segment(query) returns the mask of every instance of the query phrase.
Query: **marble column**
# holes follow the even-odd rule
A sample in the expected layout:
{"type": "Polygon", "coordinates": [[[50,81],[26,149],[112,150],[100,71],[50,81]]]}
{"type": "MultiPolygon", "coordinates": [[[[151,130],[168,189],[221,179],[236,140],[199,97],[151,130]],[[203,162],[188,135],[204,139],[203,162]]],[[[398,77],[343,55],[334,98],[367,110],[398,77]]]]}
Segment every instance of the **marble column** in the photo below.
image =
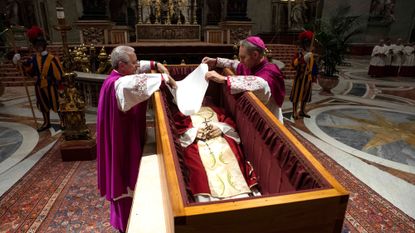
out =
{"type": "Polygon", "coordinates": [[[137,0],[137,23],[139,24],[143,23],[143,18],[142,9],[142,5],[140,1],[141,0],[137,0]]]}
{"type": "Polygon", "coordinates": [[[192,11],[191,10],[192,14],[192,21],[193,23],[191,24],[197,24],[196,12],[197,8],[197,1],[195,0],[193,0],[192,11]]]}

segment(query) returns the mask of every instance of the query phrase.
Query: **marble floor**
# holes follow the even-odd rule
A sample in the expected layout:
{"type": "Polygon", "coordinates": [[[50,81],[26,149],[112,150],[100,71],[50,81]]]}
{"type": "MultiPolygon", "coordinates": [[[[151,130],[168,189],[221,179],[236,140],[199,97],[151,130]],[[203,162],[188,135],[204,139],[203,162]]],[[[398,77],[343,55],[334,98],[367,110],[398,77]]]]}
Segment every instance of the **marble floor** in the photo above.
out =
{"type": "MultiPolygon", "coordinates": [[[[340,67],[340,81],[336,88],[332,90],[333,96],[327,96],[319,95],[320,88],[317,84],[313,86],[312,102],[307,106],[307,112],[311,117],[296,121],[291,118],[291,111],[292,107],[290,101],[285,101],[283,108],[287,123],[293,125],[301,135],[311,142],[364,183],[411,217],[415,218],[415,154],[415,78],[389,77],[373,79],[367,75],[367,68],[368,60],[363,58],[354,58],[347,61],[351,66],[340,67]]],[[[286,82],[286,86],[289,92],[291,86],[291,82],[286,82]]]]}
{"type": "MultiPolygon", "coordinates": [[[[285,123],[294,127],[298,133],[311,142],[364,183],[412,218],[415,217],[415,78],[388,77],[373,79],[367,75],[368,58],[349,58],[347,66],[341,67],[339,84],[332,90],[333,96],[324,96],[319,94],[320,88],[316,83],[313,87],[312,101],[307,108],[307,113],[312,117],[294,121],[291,116],[291,105],[287,96],[283,106],[285,123]]],[[[24,87],[7,87],[5,94],[0,97],[0,196],[22,177],[53,145],[60,134],[57,114],[52,114],[53,127],[48,131],[38,133],[35,129],[35,125],[24,87]]],[[[87,123],[95,123],[96,115],[93,109],[88,109],[86,116],[87,123]]],[[[287,94],[291,91],[292,80],[286,80],[287,94]]],[[[35,109],[36,120],[41,124],[41,113],[35,109]]],[[[154,164],[149,166],[154,166],[155,160],[147,159],[143,164],[154,164]]],[[[149,145],[148,155],[154,153],[154,145],[149,145]]],[[[32,101],[34,104],[34,93],[31,92],[32,101]]]]}

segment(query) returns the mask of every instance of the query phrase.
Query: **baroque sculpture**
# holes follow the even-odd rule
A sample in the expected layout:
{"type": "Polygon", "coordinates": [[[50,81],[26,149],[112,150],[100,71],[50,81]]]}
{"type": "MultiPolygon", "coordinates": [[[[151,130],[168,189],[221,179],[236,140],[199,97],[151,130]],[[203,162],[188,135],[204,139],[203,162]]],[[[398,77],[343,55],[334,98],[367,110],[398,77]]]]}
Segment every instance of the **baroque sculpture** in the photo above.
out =
{"type": "Polygon", "coordinates": [[[86,124],[85,115],[85,102],[83,98],[79,92],[76,87],[75,81],[76,73],[65,73],[63,77],[65,84],[65,89],[62,98],[60,102],[60,108],[63,116],[63,120],[65,127],[64,134],[65,140],[82,140],[91,139],[90,132],[86,124]]]}

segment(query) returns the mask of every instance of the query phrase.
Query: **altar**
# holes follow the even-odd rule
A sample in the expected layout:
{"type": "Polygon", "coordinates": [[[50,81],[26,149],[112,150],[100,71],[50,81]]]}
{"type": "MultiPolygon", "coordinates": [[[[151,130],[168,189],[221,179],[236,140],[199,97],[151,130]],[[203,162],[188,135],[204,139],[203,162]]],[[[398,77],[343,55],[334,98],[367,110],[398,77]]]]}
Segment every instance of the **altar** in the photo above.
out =
{"type": "Polygon", "coordinates": [[[142,41],[201,41],[201,30],[200,26],[197,22],[196,15],[197,3],[196,1],[182,0],[138,0],[138,22],[136,25],[136,38],[137,42],[142,41]]]}

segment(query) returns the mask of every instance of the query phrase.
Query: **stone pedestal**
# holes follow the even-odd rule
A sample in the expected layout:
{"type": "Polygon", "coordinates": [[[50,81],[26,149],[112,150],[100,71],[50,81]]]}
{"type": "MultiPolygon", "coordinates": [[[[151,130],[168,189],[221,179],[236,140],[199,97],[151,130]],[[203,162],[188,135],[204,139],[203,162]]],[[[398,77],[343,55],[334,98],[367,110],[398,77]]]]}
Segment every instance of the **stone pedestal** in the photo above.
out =
{"type": "Polygon", "coordinates": [[[323,75],[319,75],[318,78],[318,83],[322,88],[320,92],[319,93],[320,95],[329,96],[333,96],[333,93],[330,91],[338,85],[339,81],[338,76],[335,76],[331,77],[323,75]]]}
{"type": "Polygon", "coordinates": [[[96,143],[95,139],[90,139],[88,140],[72,140],[68,141],[64,140],[61,144],[60,150],[61,152],[62,160],[65,161],[94,160],[96,157],[96,143]]]}
{"type": "Polygon", "coordinates": [[[97,45],[108,44],[109,42],[109,35],[114,23],[108,20],[79,20],[75,22],[75,24],[80,31],[80,37],[81,43],[87,44],[88,45],[92,44],[97,45]]]}
{"type": "Polygon", "coordinates": [[[205,29],[205,42],[210,43],[224,44],[223,43],[223,30],[218,26],[207,26],[203,29],[205,29]]]}
{"type": "Polygon", "coordinates": [[[219,24],[219,25],[222,29],[224,33],[224,40],[223,42],[227,44],[232,44],[237,43],[241,40],[246,38],[249,35],[251,35],[251,32],[253,23],[250,21],[224,21],[219,24]]]}
{"type": "Polygon", "coordinates": [[[110,33],[111,37],[110,35],[111,41],[110,39],[111,44],[125,44],[129,42],[129,28],[128,26],[116,25],[117,26],[113,26],[110,33]]]}

